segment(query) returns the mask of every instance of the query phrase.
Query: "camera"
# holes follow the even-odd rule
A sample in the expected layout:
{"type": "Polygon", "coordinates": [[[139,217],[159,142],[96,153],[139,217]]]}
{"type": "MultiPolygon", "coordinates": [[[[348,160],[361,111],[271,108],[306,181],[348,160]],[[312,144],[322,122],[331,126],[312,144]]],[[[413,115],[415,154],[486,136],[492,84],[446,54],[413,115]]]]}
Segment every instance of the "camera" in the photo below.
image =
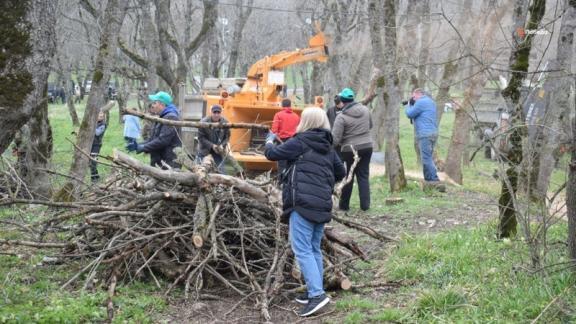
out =
{"type": "Polygon", "coordinates": [[[413,97],[408,100],[404,100],[401,102],[404,106],[408,104],[411,106],[415,104],[415,100],[413,97]]]}

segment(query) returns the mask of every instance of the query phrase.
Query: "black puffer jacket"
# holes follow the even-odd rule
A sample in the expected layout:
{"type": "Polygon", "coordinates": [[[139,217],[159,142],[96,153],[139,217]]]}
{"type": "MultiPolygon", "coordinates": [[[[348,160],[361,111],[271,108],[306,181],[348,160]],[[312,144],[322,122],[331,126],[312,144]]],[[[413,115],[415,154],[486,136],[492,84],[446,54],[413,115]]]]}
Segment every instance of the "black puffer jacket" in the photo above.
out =
{"type": "MultiPolygon", "coordinates": [[[[143,144],[143,149],[142,151],[150,154],[151,166],[162,166],[161,160],[173,167],[178,168],[179,166],[175,161],[176,155],[173,150],[176,147],[181,146],[180,133],[179,127],[166,125],[159,123],[155,123],[153,129],[152,134],[149,140],[143,144]]],[[[172,120],[180,120],[179,112],[173,104],[169,104],[160,114],[160,118],[172,120]]]]}
{"type": "Polygon", "coordinates": [[[329,131],[325,129],[312,129],[298,134],[283,144],[278,146],[270,144],[266,146],[265,157],[271,161],[287,160],[288,166],[283,176],[283,220],[286,221],[292,211],[296,211],[307,220],[318,223],[323,223],[331,221],[332,201],[332,194],[335,183],[345,177],[345,167],[332,147],[332,137],[329,131]]]}

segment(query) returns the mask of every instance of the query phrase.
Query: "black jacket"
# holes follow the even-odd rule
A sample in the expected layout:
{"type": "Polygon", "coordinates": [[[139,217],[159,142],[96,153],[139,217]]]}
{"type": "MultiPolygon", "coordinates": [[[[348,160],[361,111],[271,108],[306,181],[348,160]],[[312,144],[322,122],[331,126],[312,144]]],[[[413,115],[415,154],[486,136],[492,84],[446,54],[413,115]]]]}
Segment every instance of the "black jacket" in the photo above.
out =
{"type": "MultiPolygon", "coordinates": [[[[212,151],[212,145],[220,145],[225,146],[228,142],[230,138],[230,128],[199,128],[198,132],[199,150],[199,155],[205,156],[211,153],[217,153],[212,151]]],[[[201,122],[212,123],[211,116],[207,116],[200,120],[201,122]]],[[[219,121],[220,124],[226,124],[229,122],[222,116],[219,121]]]]}
{"type": "MultiPolygon", "coordinates": [[[[151,137],[147,142],[143,143],[143,147],[142,151],[150,154],[151,164],[153,166],[162,166],[161,160],[173,167],[179,167],[179,165],[173,161],[177,158],[173,150],[174,148],[181,146],[180,133],[179,127],[166,125],[159,123],[155,123],[153,128],[151,137]]],[[[176,107],[171,104],[164,109],[160,115],[161,118],[172,120],[180,120],[179,113],[176,107]]]]}
{"type": "Polygon", "coordinates": [[[288,165],[282,177],[283,187],[283,220],[286,221],[292,211],[296,211],[307,220],[317,223],[323,223],[331,221],[332,201],[332,193],[336,182],[344,178],[345,174],[344,165],[332,147],[332,137],[329,130],[318,128],[299,133],[283,144],[278,146],[267,144],[265,152],[266,158],[273,161],[286,160],[288,165]]]}
{"type": "Polygon", "coordinates": [[[96,126],[95,133],[91,149],[91,153],[99,153],[102,145],[102,141],[107,127],[106,123],[103,121],[98,121],[96,126]]]}

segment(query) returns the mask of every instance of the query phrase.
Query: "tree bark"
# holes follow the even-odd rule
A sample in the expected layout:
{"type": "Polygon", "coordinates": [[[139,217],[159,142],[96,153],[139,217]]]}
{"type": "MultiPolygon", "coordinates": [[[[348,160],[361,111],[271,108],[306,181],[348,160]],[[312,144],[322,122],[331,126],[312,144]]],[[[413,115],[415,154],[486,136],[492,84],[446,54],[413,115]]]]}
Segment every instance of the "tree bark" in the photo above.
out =
{"type": "Polygon", "coordinates": [[[7,85],[0,88],[0,112],[0,155],[4,152],[15,137],[16,133],[38,110],[42,109],[42,104],[47,102],[46,93],[47,80],[51,61],[56,49],[55,34],[57,1],[28,0],[24,1],[11,0],[0,2],[0,34],[4,35],[4,40],[1,50],[3,54],[0,60],[0,83],[7,85]]]}
{"type": "Polygon", "coordinates": [[[27,137],[28,141],[25,145],[27,174],[24,178],[33,196],[42,199],[50,199],[52,188],[49,178],[49,174],[43,170],[47,169],[51,159],[53,150],[53,142],[52,131],[48,117],[48,102],[42,102],[40,107],[22,130],[27,129],[28,136],[27,137]]]}
{"type": "MultiPolygon", "coordinates": [[[[509,167],[506,173],[510,180],[508,184],[505,178],[501,183],[502,188],[499,200],[499,206],[500,220],[498,230],[498,237],[503,238],[515,235],[517,222],[514,202],[518,186],[519,175],[517,170],[520,166],[522,162],[523,147],[522,142],[526,135],[525,129],[521,126],[524,120],[522,106],[520,100],[520,90],[524,79],[529,67],[529,56],[532,46],[532,40],[535,34],[527,34],[522,42],[517,44],[516,48],[512,51],[510,63],[511,77],[508,86],[501,92],[511,113],[511,120],[510,149],[507,155],[509,167]]],[[[530,17],[525,29],[534,30],[538,29],[545,12],[545,8],[546,4],[545,0],[535,0],[529,9],[530,17]]],[[[522,0],[517,0],[517,5],[524,2],[522,0]]]]}
{"type": "Polygon", "coordinates": [[[471,79],[464,95],[463,101],[461,105],[456,104],[455,111],[455,118],[454,125],[459,125],[453,128],[451,139],[446,158],[445,169],[446,174],[452,179],[459,184],[463,184],[462,169],[464,151],[468,143],[471,126],[471,112],[474,106],[480,99],[486,80],[484,74],[478,74],[471,79]]]}
{"type": "Polygon", "coordinates": [[[556,164],[561,139],[566,137],[567,129],[563,129],[562,119],[568,119],[570,115],[570,95],[573,90],[574,84],[573,79],[570,75],[572,66],[574,33],[576,30],[576,2],[569,5],[563,15],[558,39],[558,43],[556,59],[550,65],[553,70],[562,70],[558,72],[550,72],[549,82],[553,82],[554,86],[551,95],[551,99],[547,109],[544,124],[545,128],[542,131],[544,139],[543,145],[538,148],[539,156],[539,170],[536,170],[537,175],[535,197],[538,201],[545,202],[551,175],[556,164]]]}
{"type": "MultiPolygon", "coordinates": [[[[568,181],[566,191],[567,200],[566,200],[568,224],[568,248],[569,258],[574,262],[576,262],[576,116],[572,121],[572,135],[571,156],[568,174],[568,181]]],[[[572,267],[574,271],[576,271],[576,267],[572,267]]]]}
{"type": "MultiPolygon", "coordinates": [[[[118,35],[124,20],[129,0],[109,0],[102,18],[101,28],[100,43],[95,65],[91,88],[82,122],[77,139],[76,144],[78,149],[74,151],[74,157],[71,165],[69,175],[78,180],[64,185],[61,193],[71,195],[81,183],[76,182],[84,180],[89,161],[86,152],[90,152],[93,140],[99,110],[105,103],[105,97],[113,66],[118,42],[118,35]]],[[[66,196],[59,195],[60,197],[65,198],[66,196]]]]}
{"type": "Polygon", "coordinates": [[[385,139],[385,165],[390,185],[391,192],[397,192],[405,188],[407,184],[399,146],[399,112],[401,93],[399,85],[396,57],[397,46],[396,39],[396,10],[394,0],[385,0],[382,4],[381,0],[372,0],[369,4],[369,17],[374,59],[376,67],[384,72],[379,82],[384,90],[382,98],[382,108],[375,111],[374,118],[376,145],[380,150],[381,138],[385,139]],[[381,35],[382,25],[386,26],[384,30],[384,47],[382,46],[381,35]],[[384,8],[383,16],[378,8],[384,8]],[[378,20],[382,16],[382,24],[378,20]]]}
{"type": "Polygon", "coordinates": [[[462,167],[464,152],[468,144],[471,125],[471,118],[474,114],[474,108],[481,96],[485,85],[488,79],[487,72],[483,70],[484,62],[480,61],[480,53],[487,52],[482,56],[484,60],[489,62],[493,60],[494,54],[494,34],[504,15],[508,10],[511,3],[509,2],[498,8],[492,13],[489,8],[494,4],[486,2],[486,9],[490,14],[477,21],[477,30],[483,31],[480,36],[474,33],[470,35],[470,57],[474,58],[476,64],[480,64],[480,69],[471,69],[470,75],[474,75],[467,83],[467,87],[464,99],[461,105],[456,109],[455,124],[459,127],[454,127],[444,169],[447,174],[457,183],[462,184],[462,167]]]}
{"type": "Polygon", "coordinates": [[[227,73],[227,77],[235,77],[240,47],[242,41],[243,31],[247,21],[251,14],[253,4],[253,0],[248,0],[245,7],[243,6],[244,0],[237,0],[236,2],[238,15],[234,26],[234,30],[230,53],[229,65],[227,73]]]}

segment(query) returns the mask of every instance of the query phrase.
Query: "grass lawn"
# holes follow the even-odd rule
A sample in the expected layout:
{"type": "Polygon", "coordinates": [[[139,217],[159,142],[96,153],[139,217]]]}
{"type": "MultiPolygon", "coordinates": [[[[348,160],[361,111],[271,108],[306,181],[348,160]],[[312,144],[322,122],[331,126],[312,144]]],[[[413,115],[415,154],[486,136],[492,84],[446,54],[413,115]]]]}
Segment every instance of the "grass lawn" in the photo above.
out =
{"type": "MultiPolygon", "coordinates": [[[[545,261],[546,268],[540,271],[530,270],[527,246],[521,239],[498,241],[494,239],[497,214],[487,201],[495,202],[500,189],[499,182],[490,176],[497,165],[479,155],[464,169],[464,187],[450,188],[448,193],[422,192],[415,182],[410,182],[407,190],[398,195],[406,201],[401,205],[387,206],[383,200],[390,195],[386,176],[374,177],[371,182],[372,208],[363,220],[387,233],[395,225],[400,242],[393,244],[370,243],[370,261],[353,263],[350,276],[355,283],[367,283],[375,281],[398,281],[403,284],[397,290],[365,289],[334,293],[334,313],[318,320],[331,323],[401,322],[418,323],[525,323],[539,317],[539,323],[567,323],[576,321],[576,278],[566,267],[566,222],[560,222],[551,228],[547,237],[549,246],[545,261]],[[427,232],[413,229],[420,219],[472,218],[479,212],[487,214],[483,221],[466,227],[458,226],[427,232]]],[[[88,290],[81,289],[84,277],[77,281],[76,286],[61,290],[60,286],[86,264],[82,259],[66,265],[49,265],[42,262],[43,257],[58,252],[2,246],[0,250],[0,323],[102,322],[106,320],[107,283],[97,283],[88,290]]],[[[163,312],[169,312],[169,302],[161,295],[169,283],[159,282],[164,286],[161,290],[152,282],[135,282],[119,285],[114,302],[116,309],[115,322],[158,322],[163,312]]],[[[54,169],[66,174],[72,157],[73,130],[67,110],[63,105],[51,104],[49,108],[54,135],[54,169]]],[[[114,148],[124,150],[123,127],[118,120],[118,109],[111,111],[101,153],[109,156],[114,148]]],[[[413,129],[406,118],[401,117],[400,143],[406,170],[418,170],[413,149],[413,129]]],[[[38,218],[42,208],[0,208],[0,220],[29,220],[38,218]]],[[[438,149],[440,157],[445,157],[453,125],[453,114],[445,114],[441,127],[438,149]]],[[[19,239],[20,233],[0,231],[0,238],[19,239]]],[[[565,172],[556,171],[552,181],[557,184],[565,178],[565,172]]],[[[351,208],[358,209],[357,192],[352,195],[351,208]]],[[[148,161],[148,155],[134,155],[142,161],[148,161]]],[[[177,291],[171,294],[175,298],[184,297],[177,291]]],[[[107,173],[107,167],[100,166],[101,173],[107,173]]],[[[83,106],[78,106],[81,118],[83,106]]]]}

